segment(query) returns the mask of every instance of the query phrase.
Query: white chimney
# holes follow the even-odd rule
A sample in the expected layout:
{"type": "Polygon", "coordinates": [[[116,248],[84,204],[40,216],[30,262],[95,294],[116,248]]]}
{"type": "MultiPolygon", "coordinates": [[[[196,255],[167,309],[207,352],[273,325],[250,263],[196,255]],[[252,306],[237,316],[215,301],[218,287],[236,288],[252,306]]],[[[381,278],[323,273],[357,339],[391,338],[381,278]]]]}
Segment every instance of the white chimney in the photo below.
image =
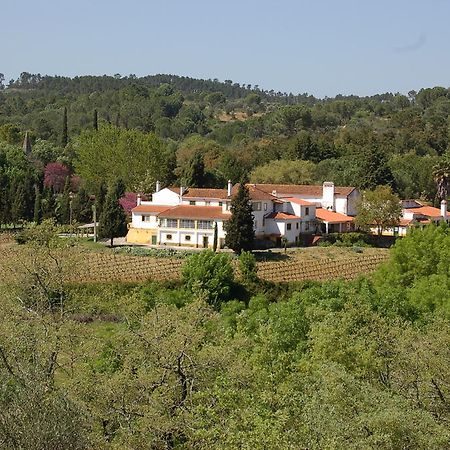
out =
{"type": "Polygon", "coordinates": [[[335,210],[335,187],[333,182],[324,182],[323,185],[322,204],[322,208],[333,211],[335,210]]]}
{"type": "Polygon", "coordinates": [[[277,196],[277,191],[275,190],[272,191],[272,196],[276,196],[275,197],[277,196]]]}
{"type": "Polygon", "coordinates": [[[141,194],[138,194],[137,197],[137,206],[141,205],[141,194]]]}
{"type": "Polygon", "coordinates": [[[231,195],[232,189],[232,185],[231,180],[228,180],[227,187],[227,196],[230,197],[231,195]]]}
{"type": "Polygon", "coordinates": [[[442,216],[444,221],[447,220],[448,213],[447,210],[447,202],[446,200],[442,200],[441,203],[441,209],[440,207],[441,212],[441,216],[442,216]]]}
{"type": "Polygon", "coordinates": [[[181,201],[184,191],[184,187],[182,186],[180,186],[180,192],[179,197],[180,195],[180,199],[181,201]]]}
{"type": "Polygon", "coordinates": [[[160,190],[160,182],[158,179],[156,182],[156,191],[154,192],[159,192],[160,190]]]}

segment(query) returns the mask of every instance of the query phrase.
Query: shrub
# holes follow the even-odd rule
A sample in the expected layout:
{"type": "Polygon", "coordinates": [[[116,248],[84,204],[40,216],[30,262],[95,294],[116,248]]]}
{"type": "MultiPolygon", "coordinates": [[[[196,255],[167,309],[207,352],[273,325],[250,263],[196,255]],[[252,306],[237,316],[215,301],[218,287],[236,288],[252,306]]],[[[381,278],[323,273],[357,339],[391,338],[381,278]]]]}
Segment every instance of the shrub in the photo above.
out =
{"type": "Polygon", "coordinates": [[[223,253],[215,253],[211,250],[205,250],[200,253],[192,255],[186,262],[182,269],[182,277],[184,282],[190,291],[195,295],[204,299],[211,305],[217,309],[219,309],[222,302],[229,299],[230,291],[234,281],[234,275],[232,266],[228,255],[223,253]]]}

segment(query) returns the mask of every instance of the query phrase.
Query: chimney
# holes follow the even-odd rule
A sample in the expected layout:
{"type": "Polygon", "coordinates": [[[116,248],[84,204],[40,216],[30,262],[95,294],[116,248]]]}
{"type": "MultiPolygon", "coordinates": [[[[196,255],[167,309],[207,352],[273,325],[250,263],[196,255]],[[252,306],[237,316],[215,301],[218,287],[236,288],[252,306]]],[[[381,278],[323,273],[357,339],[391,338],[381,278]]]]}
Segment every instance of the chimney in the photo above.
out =
{"type": "Polygon", "coordinates": [[[275,190],[272,191],[272,196],[276,197],[277,195],[277,191],[275,190]]]}
{"type": "Polygon", "coordinates": [[[446,200],[442,200],[441,203],[441,209],[440,207],[441,212],[441,216],[442,216],[444,221],[448,220],[447,219],[448,214],[447,209],[447,202],[446,200]]]}
{"type": "Polygon", "coordinates": [[[180,195],[180,199],[181,201],[184,191],[184,187],[182,186],[180,186],[180,192],[179,197],[180,195]]]}
{"type": "Polygon", "coordinates": [[[323,184],[322,203],[322,207],[325,209],[333,211],[335,210],[335,187],[333,182],[324,182],[323,184]]]}
{"type": "Polygon", "coordinates": [[[156,191],[155,191],[156,193],[160,191],[160,182],[158,179],[156,182],[156,191]]]}
{"type": "Polygon", "coordinates": [[[137,206],[141,205],[141,194],[138,194],[137,197],[137,206]]]}
{"type": "Polygon", "coordinates": [[[230,197],[231,195],[232,189],[232,185],[231,180],[228,180],[227,187],[227,196],[230,197]]]}

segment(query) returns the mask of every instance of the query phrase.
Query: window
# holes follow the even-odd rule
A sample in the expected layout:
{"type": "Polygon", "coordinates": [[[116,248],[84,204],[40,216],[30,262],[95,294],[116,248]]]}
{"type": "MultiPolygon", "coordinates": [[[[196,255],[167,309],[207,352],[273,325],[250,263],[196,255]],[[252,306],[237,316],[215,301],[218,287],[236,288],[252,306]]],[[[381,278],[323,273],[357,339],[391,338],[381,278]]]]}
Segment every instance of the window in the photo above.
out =
{"type": "Polygon", "coordinates": [[[288,229],[286,230],[291,230],[291,223],[287,223],[286,228],[288,229]]]}
{"type": "Polygon", "coordinates": [[[198,221],[198,228],[201,229],[212,229],[213,227],[213,222],[208,220],[202,220],[198,221]]]}
{"type": "Polygon", "coordinates": [[[255,219],[254,224],[254,228],[257,229],[257,222],[255,219]]]}
{"type": "Polygon", "coordinates": [[[310,222],[306,222],[305,225],[305,231],[309,231],[310,227],[310,222]]]}
{"type": "Polygon", "coordinates": [[[252,209],[255,211],[261,211],[261,202],[253,202],[252,205],[252,209]]]}
{"type": "Polygon", "coordinates": [[[228,211],[230,208],[230,203],[228,202],[226,202],[226,210],[228,211]]]}
{"type": "Polygon", "coordinates": [[[209,201],[205,201],[205,206],[210,206],[211,202],[209,201]]]}
{"type": "Polygon", "coordinates": [[[167,234],[166,236],[166,240],[172,240],[172,235],[171,234],[167,234]]]}
{"type": "Polygon", "coordinates": [[[142,215],[141,218],[143,222],[150,222],[151,220],[151,216],[147,215],[142,215]]]}
{"type": "Polygon", "coordinates": [[[195,228],[195,224],[194,220],[186,219],[181,219],[180,222],[180,228],[195,228]]]}
{"type": "Polygon", "coordinates": [[[305,210],[305,215],[308,216],[309,216],[309,207],[306,207],[305,210]]]}
{"type": "Polygon", "coordinates": [[[296,225],[296,229],[299,229],[299,224],[297,221],[296,225]]]}
{"type": "Polygon", "coordinates": [[[267,211],[267,203],[264,203],[264,211],[267,211]]]}
{"type": "Polygon", "coordinates": [[[196,202],[194,201],[189,201],[189,205],[196,205],[196,202]]]}
{"type": "Polygon", "coordinates": [[[190,235],[186,235],[185,237],[185,241],[191,241],[191,236],[190,235]]]}
{"type": "Polygon", "coordinates": [[[223,204],[224,203],[220,201],[219,204],[219,206],[222,206],[223,204]]]}
{"type": "Polygon", "coordinates": [[[161,227],[168,228],[177,228],[178,226],[177,219],[162,219],[161,222],[161,227]]]}

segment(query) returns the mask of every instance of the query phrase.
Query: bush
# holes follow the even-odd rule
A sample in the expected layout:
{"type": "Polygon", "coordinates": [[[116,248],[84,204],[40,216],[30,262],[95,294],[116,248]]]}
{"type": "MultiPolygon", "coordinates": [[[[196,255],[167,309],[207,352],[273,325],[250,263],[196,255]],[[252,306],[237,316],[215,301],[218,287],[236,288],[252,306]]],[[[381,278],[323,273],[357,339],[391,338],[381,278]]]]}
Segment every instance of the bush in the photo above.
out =
{"type": "Polygon", "coordinates": [[[256,261],[255,256],[251,252],[247,251],[243,251],[240,255],[238,261],[238,265],[241,276],[244,283],[254,283],[258,281],[256,261]]]}
{"type": "Polygon", "coordinates": [[[219,309],[222,302],[228,300],[232,286],[234,282],[234,275],[232,266],[228,255],[223,253],[216,253],[211,250],[205,250],[200,253],[192,255],[186,262],[182,269],[182,277],[184,282],[190,291],[195,295],[202,298],[215,308],[219,309]]]}

